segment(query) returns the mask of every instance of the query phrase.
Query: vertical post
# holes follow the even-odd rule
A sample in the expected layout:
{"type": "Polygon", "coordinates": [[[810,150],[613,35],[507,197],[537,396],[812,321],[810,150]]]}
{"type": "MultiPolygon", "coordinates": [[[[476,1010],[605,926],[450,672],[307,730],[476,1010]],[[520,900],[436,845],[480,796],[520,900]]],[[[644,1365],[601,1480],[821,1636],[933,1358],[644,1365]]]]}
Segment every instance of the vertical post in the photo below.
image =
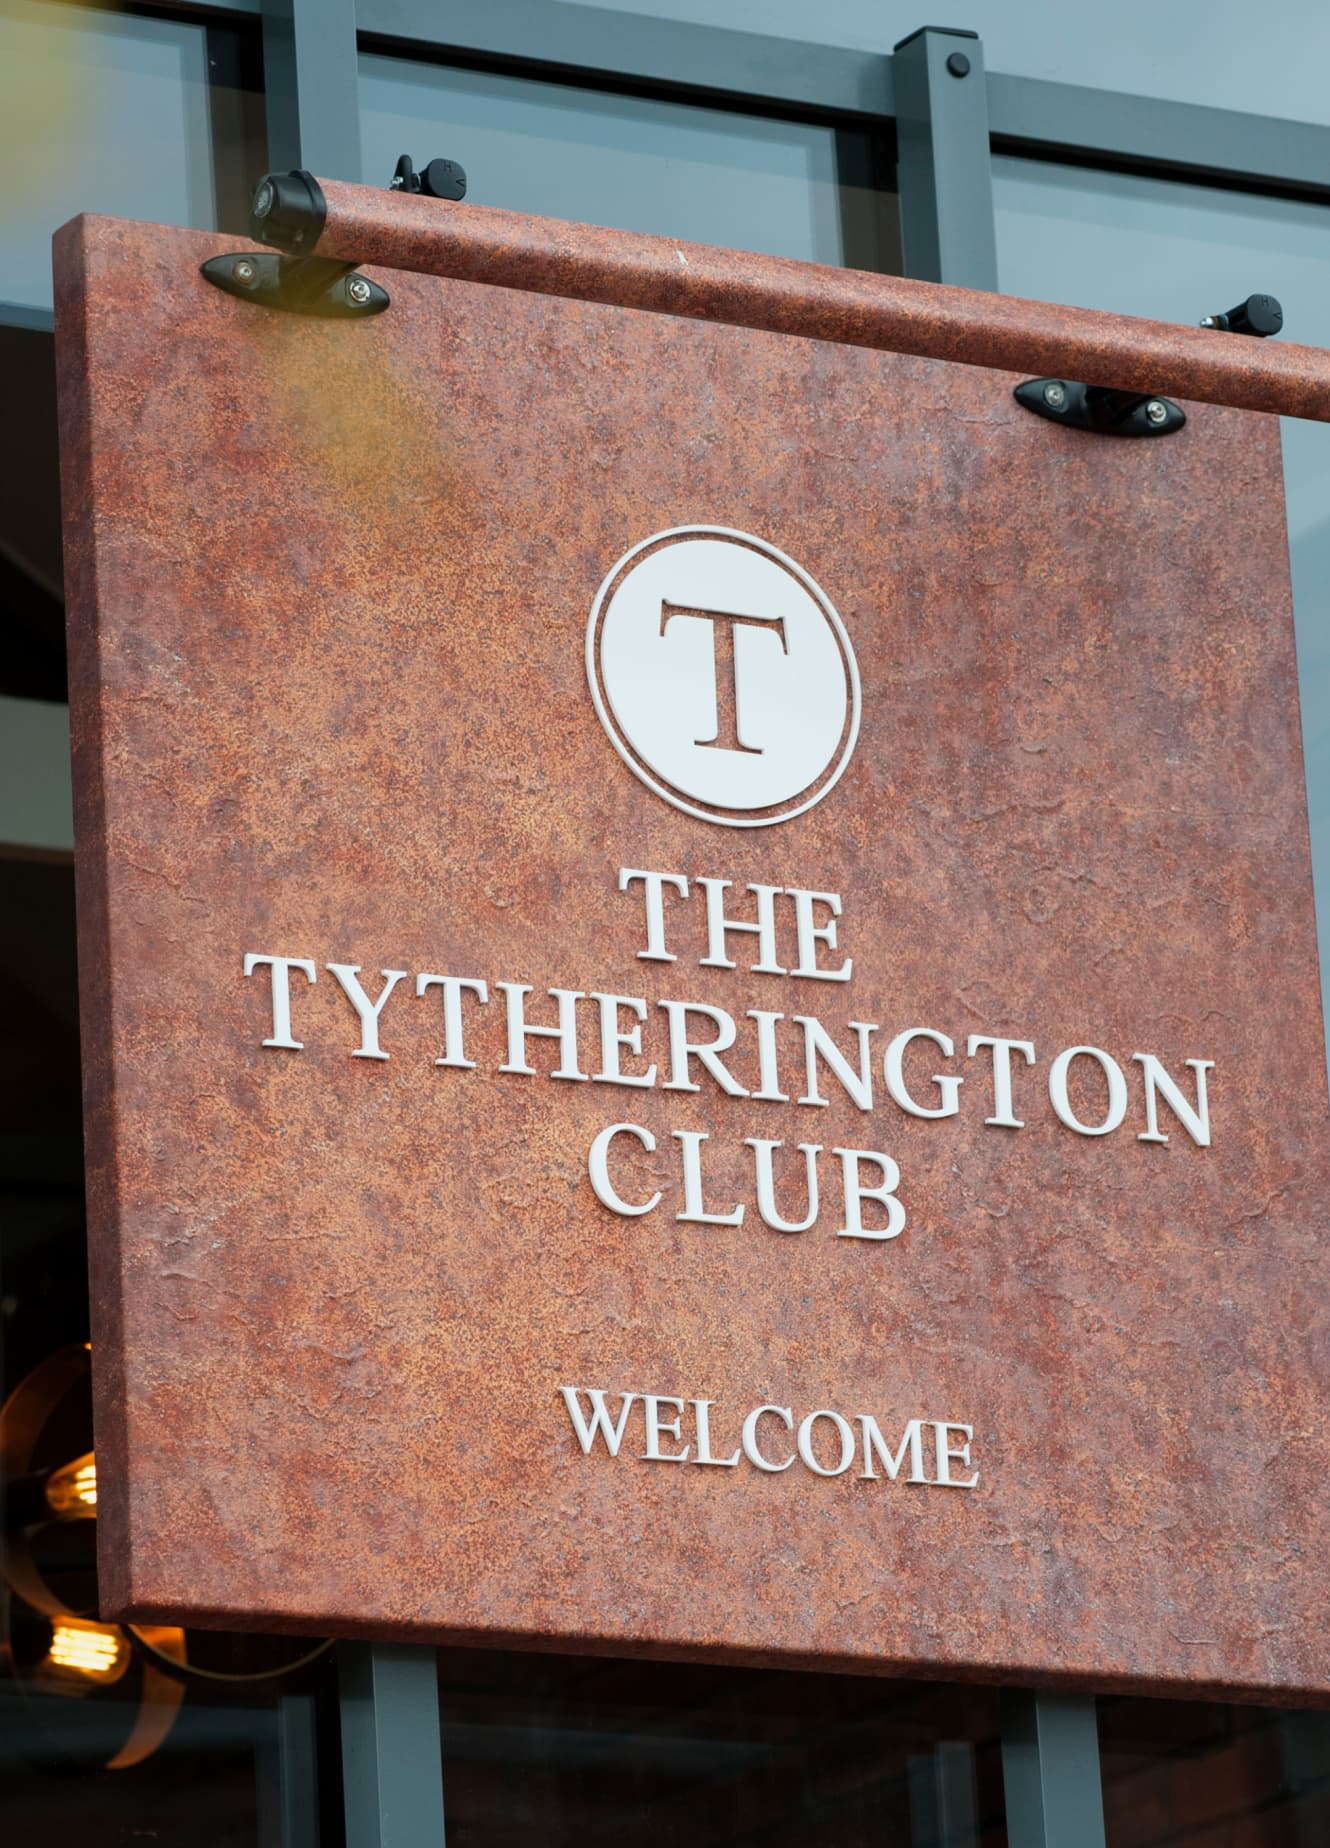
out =
{"type": "Polygon", "coordinates": [[[361,165],[355,0],[261,0],[269,168],[277,172],[303,167],[322,177],[358,182],[362,179],[361,165]]]}
{"type": "Polygon", "coordinates": [[[986,83],[981,42],[975,33],[926,26],[896,45],[892,63],[898,146],[897,166],[905,273],[911,277],[986,290],[998,289],[986,83]]]}
{"type": "Polygon", "coordinates": [[[1106,1848],[1095,1700],[1092,1696],[1013,1691],[1003,1694],[1002,1757],[1009,1848],[1106,1848]]]}
{"type": "Polygon", "coordinates": [[[910,1792],[911,1848],[979,1848],[980,1836],[973,1747],[967,1742],[942,1741],[930,1752],[914,1754],[909,1761],[910,1792]]]}
{"type": "Polygon", "coordinates": [[[374,1643],[338,1645],[346,1848],[445,1848],[440,1728],[435,1651],[426,1647],[374,1643]]]}
{"type": "Polygon", "coordinates": [[[258,1826],[259,1848],[317,1848],[320,1839],[315,1704],[311,1695],[282,1695],[277,1703],[272,1735],[259,1755],[259,1803],[258,1826]]]}

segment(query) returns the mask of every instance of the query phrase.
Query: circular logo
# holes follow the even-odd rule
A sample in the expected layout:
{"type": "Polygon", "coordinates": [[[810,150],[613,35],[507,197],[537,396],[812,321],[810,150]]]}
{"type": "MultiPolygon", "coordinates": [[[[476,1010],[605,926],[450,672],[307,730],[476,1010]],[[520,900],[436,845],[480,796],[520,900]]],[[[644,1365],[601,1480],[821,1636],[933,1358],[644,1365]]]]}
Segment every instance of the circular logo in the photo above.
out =
{"type": "Polygon", "coordinates": [[[693,526],[661,532],[633,547],[611,570],[595,596],[587,631],[587,672],[596,711],[619,755],[648,787],[686,813],[730,827],[766,826],[802,813],[826,795],[845,769],[857,739],[861,689],[850,638],[829,599],[809,575],[775,547],[751,535],[719,527],[693,526]]]}

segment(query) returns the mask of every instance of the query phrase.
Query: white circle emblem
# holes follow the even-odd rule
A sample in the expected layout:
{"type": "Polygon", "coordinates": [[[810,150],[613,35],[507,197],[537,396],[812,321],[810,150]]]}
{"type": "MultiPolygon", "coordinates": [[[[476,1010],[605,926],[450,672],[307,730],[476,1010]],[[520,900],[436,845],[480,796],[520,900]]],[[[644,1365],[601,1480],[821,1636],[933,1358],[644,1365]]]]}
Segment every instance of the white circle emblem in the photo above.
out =
{"type": "Polygon", "coordinates": [[[857,739],[860,714],[860,680],[848,633],[825,593],[791,558],[754,536],[722,527],[695,526],[667,530],[639,543],[614,565],[595,596],[586,636],[587,673],[597,713],[619,755],[648,787],[686,813],[730,827],[766,826],[804,812],[827,793],[843,773],[857,739]]]}

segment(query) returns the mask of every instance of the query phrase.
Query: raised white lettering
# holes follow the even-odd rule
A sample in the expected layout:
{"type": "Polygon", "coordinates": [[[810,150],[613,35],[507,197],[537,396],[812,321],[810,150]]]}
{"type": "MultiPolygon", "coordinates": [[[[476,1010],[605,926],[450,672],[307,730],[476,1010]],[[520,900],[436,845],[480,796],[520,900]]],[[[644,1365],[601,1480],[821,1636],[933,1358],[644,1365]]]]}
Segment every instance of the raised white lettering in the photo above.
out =
{"type": "Polygon", "coordinates": [[[825,1477],[834,1477],[843,1474],[851,1465],[855,1452],[855,1440],[850,1425],[841,1415],[833,1411],[821,1409],[809,1413],[799,1426],[796,1441],[798,1452],[807,1467],[816,1474],[825,1477]],[[819,1419],[829,1420],[834,1426],[840,1436],[841,1452],[839,1464],[833,1468],[827,1468],[819,1461],[813,1448],[812,1435],[814,1426],[819,1419]]]}
{"type": "Polygon", "coordinates": [[[967,1042],[967,1056],[973,1058],[982,1048],[991,1048],[993,1057],[994,1114],[984,1120],[987,1125],[1020,1129],[1026,1125],[1014,1115],[1011,1058],[1012,1051],[1019,1052],[1027,1065],[1035,1064],[1035,1050],[1032,1042],[971,1034],[967,1042]]]}
{"type": "Polygon", "coordinates": [[[953,1056],[954,1046],[950,1038],[929,1028],[905,1029],[891,1041],[884,1055],[884,1077],[888,1092],[901,1109],[916,1117],[930,1119],[944,1118],[956,1115],[959,1109],[958,1095],[963,1080],[955,1075],[935,1074],[931,1081],[937,1085],[942,1101],[939,1107],[924,1106],[915,1101],[906,1088],[903,1073],[903,1063],[906,1050],[915,1039],[931,1041],[947,1058],[953,1056]]]}
{"type": "Polygon", "coordinates": [[[827,1106],[828,1100],[819,1093],[817,1081],[817,1060],[820,1056],[861,1111],[871,1111],[873,1098],[870,1056],[870,1041],[877,1028],[874,1024],[850,1022],[849,1026],[857,1035],[859,1047],[859,1073],[855,1073],[838,1047],[818,1020],[812,1017],[794,1016],[794,1021],[803,1028],[806,1083],[806,1094],[798,1100],[800,1104],[827,1106]]]}
{"type": "Polygon", "coordinates": [[[695,1464],[723,1467],[738,1467],[741,1453],[737,1446],[731,1457],[716,1457],[711,1452],[711,1438],[709,1412],[712,1401],[700,1399],[693,1401],[695,1415],[697,1442],[693,1460],[695,1464]]]}
{"type": "Polygon", "coordinates": [[[599,1133],[593,1142],[588,1157],[588,1173],[595,1195],[608,1209],[626,1217],[642,1216],[653,1210],[662,1197],[659,1189],[643,1204],[637,1205],[625,1201],[614,1186],[608,1173],[608,1155],[610,1144],[617,1135],[634,1136],[648,1152],[654,1152],[657,1146],[655,1137],[651,1132],[635,1124],[624,1122],[610,1125],[599,1133]]]}
{"type": "Polygon", "coordinates": [[[948,1486],[960,1489],[974,1489],[978,1482],[978,1471],[974,1472],[967,1480],[951,1475],[950,1466],[953,1461],[961,1463],[966,1468],[971,1468],[970,1445],[973,1435],[972,1426],[955,1423],[936,1422],[936,1483],[940,1486],[948,1486]],[[963,1441],[958,1447],[950,1447],[951,1432],[961,1433],[963,1441]]]}
{"type": "Polygon", "coordinates": [[[875,1418],[861,1414],[858,1421],[862,1430],[864,1466],[859,1479],[877,1480],[873,1465],[874,1455],[881,1462],[888,1478],[895,1482],[908,1448],[911,1467],[905,1481],[916,1483],[925,1483],[921,1441],[921,1419],[912,1419],[906,1426],[896,1453],[892,1455],[875,1418]]]}
{"type": "Polygon", "coordinates": [[[643,1396],[644,1418],[647,1448],[643,1454],[643,1460],[663,1461],[673,1463],[685,1463],[688,1459],[691,1447],[684,1445],[682,1452],[668,1453],[662,1452],[659,1446],[662,1435],[670,1437],[677,1443],[681,1438],[681,1424],[684,1400],[676,1397],[647,1394],[643,1396]],[[675,1408],[679,1415],[673,1419],[661,1419],[659,1409],[662,1405],[675,1408]]]}
{"type": "Polygon", "coordinates": [[[350,1056],[386,1061],[390,1055],[381,1049],[378,1034],[379,1019],[385,1004],[399,982],[406,978],[407,972],[402,970],[381,970],[384,986],[377,1001],[372,1003],[358,979],[360,966],[329,963],[324,965],[334,977],[356,1011],[361,1030],[361,1044],[350,1056]]]}
{"type": "Polygon", "coordinates": [[[787,1222],[780,1217],[775,1202],[773,1156],[775,1150],[785,1145],[780,1141],[745,1137],[745,1144],[754,1149],[756,1188],[759,1214],[768,1227],[781,1233],[799,1233],[808,1229],[815,1223],[818,1213],[817,1157],[821,1151],[821,1145],[797,1145],[805,1158],[805,1184],[808,1210],[805,1217],[797,1223],[787,1222]]]}
{"type": "Polygon", "coordinates": [[[438,986],[443,990],[444,1054],[434,1061],[435,1065],[464,1069],[476,1069],[475,1061],[466,1059],[464,1052],[461,997],[464,991],[474,994],[482,1005],[488,1003],[488,991],[485,981],[424,973],[417,975],[415,990],[417,997],[423,996],[430,987],[438,986]]]}
{"type": "Polygon", "coordinates": [[[618,888],[622,893],[639,880],[644,886],[647,935],[647,949],[637,952],[638,959],[672,962],[678,959],[665,948],[663,890],[667,885],[682,897],[688,897],[688,880],[680,875],[644,870],[620,868],[618,888]]]}
{"type": "Polygon", "coordinates": [[[503,1072],[535,1075],[534,1068],[526,1063],[526,1041],[530,1038],[551,1038],[559,1041],[560,1061],[550,1076],[556,1079],[585,1082],[588,1077],[578,1069],[576,1002],[584,998],[583,992],[554,988],[547,991],[557,1002],[558,1024],[554,1027],[530,1026],[525,1021],[524,997],[532,992],[530,985],[497,981],[496,985],[506,996],[507,1060],[499,1069],[503,1072]]]}
{"type": "Polygon", "coordinates": [[[1125,1077],[1119,1065],[1105,1052],[1092,1046],[1075,1046],[1064,1051],[1053,1061],[1049,1075],[1049,1094],[1055,1113],[1064,1125],[1082,1135],[1095,1137],[1109,1134],[1120,1126],[1126,1114],[1128,1099],[1125,1077]],[[1101,1124],[1094,1126],[1083,1123],[1074,1113],[1068,1095],[1068,1073],[1072,1061],[1079,1056],[1090,1057],[1098,1063],[1106,1078],[1108,1090],[1107,1114],[1101,1124]]]}
{"type": "Polygon", "coordinates": [[[620,1049],[625,1048],[635,1056],[642,1056],[641,1025],[632,1026],[626,1031],[620,1031],[619,1012],[625,1008],[635,1013],[639,1021],[644,1021],[647,1014],[646,1003],[642,999],[593,991],[591,997],[598,1003],[601,1053],[601,1070],[593,1076],[593,1082],[616,1084],[629,1087],[648,1088],[656,1083],[657,1066],[652,1062],[645,1074],[624,1073],[620,1064],[620,1049]]]}
{"type": "Polygon", "coordinates": [[[664,1000],[659,1005],[666,1011],[669,1021],[670,1077],[663,1089],[696,1092],[702,1088],[691,1081],[689,1060],[695,1056],[728,1095],[743,1097],[749,1095],[723,1064],[718,1055],[734,1045],[736,1037],[736,1026],[732,1017],[722,1009],[699,1003],[664,1000]],[[709,1020],[716,1029],[715,1037],[704,1042],[689,1039],[688,1015],[699,1015],[709,1020]]]}
{"type": "Polygon", "coordinates": [[[775,1024],[784,1018],[783,1014],[758,1010],[747,1010],[746,1017],[756,1022],[759,1065],[759,1089],[751,1094],[756,1100],[788,1102],[790,1097],[779,1088],[777,1048],[775,1034],[775,1024]]]}
{"type": "Polygon", "coordinates": [[[776,926],[774,902],[782,888],[763,884],[749,884],[746,889],[755,895],[757,903],[757,922],[748,922],[726,918],[724,911],[724,893],[732,887],[729,880],[698,876],[696,883],[704,888],[706,899],[708,955],[700,960],[704,966],[734,969],[738,965],[727,957],[727,932],[751,933],[758,937],[759,959],[751,965],[752,972],[782,975],[787,971],[776,960],[776,926]]]}
{"type": "Polygon", "coordinates": [[[887,1240],[899,1235],[906,1223],[905,1209],[895,1194],[901,1179],[899,1167],[890,1157],[877,1152],[854,1149],[834,1148],[833,1153],[840,1157],[842,1164],[845,1202],[844,1207],[845,1224],[836,1235],[873,1240],[887,1240]],[[877,1200],[886,1207],[888,1216],[885,1228],[865,1228],[862,1222],[861,1205],[863,1200],[877,1200]],[[859,1176],[860,1162],[872,1162],[881,1169],[882,1179],[878,1188],[866,1187],[859,1176]]]}
{"type": "Polygon", "coordinates": [[[264,1047],[300,1050],[304,1044],[292,1037],[289,979],[290,969],[300,969],[310,984],[316,983],[316,967],[311,960],[245,953],[243,959],[243,976],[249,978],[256,968],[267,966],[271,969],[272,1036],[262,1041],[264,1047]]]}
{"type": "Polygon", "coordinates": [[[601,1437],[610,1456],[617,1458],[630,1410],[638,1395],[631,1393],[620,1395],[621,1405],[617,1424],[612,1423],[605,1405],[606,1394],[600,1389],[589,1389],[586,1395],[591,1402],[592,1416],[589,1422],[584,1415],[579,1401],[583,1389],[560,1386],[558,1390],[563,1397],[583,1454],[590,1454],[597,1434],[601,1437]]]}
{"type": "Polygon", "coordinates": [[[765,1415],[771,1415],[777,1418],[790,1430],[795,1429],[791,1409],[772,1405],[763,1405],[750,1412],[744,1420],[741,1433],[741,1446],[743,1453],[753,1465],[764,1472],[779,1473],[791,1467],[795,1459],[794,1452],[783,1462],[772,1462],[757,1448],[757,1428],[759,1420],[765,1415]]]}
{"type": "Polygon", "coordinates": [[[1197,1100],[1194,1109],[1160,1061],[1154,1055],[1137,1053],[1132,1058],[1143,1066],[1148,1130],[1139,1134],[1137,1139],[1154,1143],[1168,1143],[1169,1137],[1159,1131],[1157,1093],[1161,1094],[1196,1145],[1207,1148],[1211,1142],[1209,1122],[1206,1073],[1215,1066],[1212,1060],[1188,1059],[1183,1062],[1195,1072],[1197,1100]]]}
{"type": "Polygon", "coordinates": [[[847,958],[836,970],[819,967],[817,961],[817,947],[820,942],[834,950],[837,946],[837,919],[842,911],[842,902],[838,894],[787,887],[788,894],[794,902],[799,963],[791,973],[796,976],[826,981],[849,982],[852,972],[852,960],[847,958]],[[826,904],[832,915],[823,925],[816,925],[814,917],[814,904],[826,904]]]}
{"type": "Polygon", "coordinates": [[[676,1220],[693,1223],[737,1226],[743,1222],[745,1209],[741,1202],[729,1214],[710,1214],[704,1209],[700,1151],[702,1143],[710,1139],[706,1132],[676,1130],[671,1133],[682,1146],[682,1160],[684,1184],[684,1208],[676,1214],[676,1220]]]}

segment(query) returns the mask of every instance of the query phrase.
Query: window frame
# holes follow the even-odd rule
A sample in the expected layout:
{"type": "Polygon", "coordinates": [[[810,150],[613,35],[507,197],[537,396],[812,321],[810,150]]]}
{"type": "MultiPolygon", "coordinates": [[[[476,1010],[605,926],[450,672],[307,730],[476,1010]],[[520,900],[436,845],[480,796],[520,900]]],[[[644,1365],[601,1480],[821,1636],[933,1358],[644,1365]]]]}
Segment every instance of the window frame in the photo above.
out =
{"type": "MultiPolygon", "coordinates": [[[[888,55],[653,18],[553,0],[478,0],[445,8],[430,0],[182,0],[119,10],[207,24],[255,23],[262,29],[266,75],[264,106],[271,168],[304,166],[325,177],[387,183],[388,175],[363,176],[357,99],[359,56],[368,53],[874,133],[896,154],[907,274],[933,281],[997,288],[991,157],[1005,155],[1330,204],[1330,127],[983,70],[983,45],[976,36],[923,27],[888,55]],[[937,82],[940,60],[963,43],[974,82],[937,82]]],[[[435,1652],[385,1643],[340,1644],[347,1848],[421,1848],[444,1839],[435,1652]]],[[[1090,1694],[1011,1688],[1004,1693],[1003,1756],[1010,1848],[1103,1848],[1103,1811],[1095,1700],[1090,1694]]],[[[0,323],[50,328],[50,313],[0,305],[0,323]]]]}

